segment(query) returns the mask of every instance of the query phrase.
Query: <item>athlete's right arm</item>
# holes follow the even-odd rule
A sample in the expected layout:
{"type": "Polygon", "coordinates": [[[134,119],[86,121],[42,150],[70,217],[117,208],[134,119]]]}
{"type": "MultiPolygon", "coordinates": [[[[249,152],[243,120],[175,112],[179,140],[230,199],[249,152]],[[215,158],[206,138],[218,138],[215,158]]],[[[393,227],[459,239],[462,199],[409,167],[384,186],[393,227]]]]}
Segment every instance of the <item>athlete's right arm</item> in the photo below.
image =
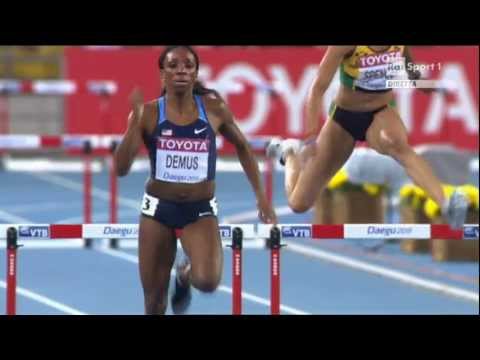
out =
{"type": "Polygon", "coordinates": [[[354,49],[354,46],[329,46],[319,66],[314,80],[308,92],[306,104],[306,130],[304,138],[306,142],[313,139],[319,134],[320,126],[319,117],[323,101],[323,96],[345,56],[354,49]]]}
{"type": "Polygon", "coordinates": [[[143,125],[145,122],[146,113],[142,95],[138,89],[135,89],[131,94],[130,99],[133,109],[130,113],[128,119],[128,124],[127,129],[120,143],[115,150],[114,157],[116,172],[118,176],[123,176],[127,175],[134,160],[134,159],[138,152],[142,143],[142,137],[143,125]]]}
{"type": "MultiPolygon", "coordinates": [[[[405,46],[404,54],[405,56],[406,71],[408,76],[409,80],[422,80],[421,75],[422,75],[420,71],[418,70],[414,70],[415,68],[415,63],[412,56],[409,46],[405,46]]],[[[438,87],[439,88],[428,88],[420,87],[417,89],[427,94],[430,93],[435,92],[439,93],[444,94],[448,92],[447,89],[438,87]]]]}

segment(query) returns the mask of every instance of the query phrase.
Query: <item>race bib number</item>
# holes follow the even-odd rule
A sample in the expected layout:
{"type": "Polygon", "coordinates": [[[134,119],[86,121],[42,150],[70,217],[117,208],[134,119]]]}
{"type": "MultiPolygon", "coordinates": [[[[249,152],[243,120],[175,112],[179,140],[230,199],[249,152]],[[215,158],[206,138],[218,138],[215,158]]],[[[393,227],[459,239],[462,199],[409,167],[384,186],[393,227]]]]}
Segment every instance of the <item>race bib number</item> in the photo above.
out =
{"type": "Polygon", "coordinates": [[[374,90],[385,89],[387,80],[397,78],[404,73],[403,69],[403,60],[401,52],[395,52],[380,54],[376,54],[363,57],[359,59],[359,75],[356,81],[356,85],[366,89],[374,90]]]}
{"type": "Polygon", "coordinates": [[[159,137],[157,145],[156,172],[156,179],[161,181],[183,183],[196,183],[204,181],[208,175],[209,139],[203,139],[173,138],[163,137],[159,137]]]}
{"type": "Polygon", "coordinates": [[[142,201],[142,203],[141,210],[143,214],[154,217],[155,212],[159,201],[158,199],[147,194],[144,194],[142,201]]]}

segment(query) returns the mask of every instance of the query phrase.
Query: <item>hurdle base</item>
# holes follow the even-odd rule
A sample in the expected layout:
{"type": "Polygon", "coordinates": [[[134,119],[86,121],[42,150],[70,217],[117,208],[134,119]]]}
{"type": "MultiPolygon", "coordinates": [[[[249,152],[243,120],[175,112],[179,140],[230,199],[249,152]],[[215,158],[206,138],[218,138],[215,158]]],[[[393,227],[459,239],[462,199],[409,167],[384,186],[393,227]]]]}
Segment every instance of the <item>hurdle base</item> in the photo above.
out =
{"type": "Polygon", "coordinates": [[[469,240],[454,240],[432,239],[432,258],[437,261],[443,262],[444,261],[456,261],[479,262],[479,239],[469,240]]]}
{"type": "MultiPolygon", "coordinates": [[[[427,224],[431,222],[429,220],[423,212],[422,208],[423,206],[416,208],[406,203],[401,203],[399,207],[401,223],[422,224],[427,224]]],[[[416,253],[423,254],[427,254],[431,252],[431,239],[405,239],[401,241],[401,249],[403,252],[411,254],[416,253]]]]}
{"type": "Polygon", "coordinates": [[[335,223],[333,215],[333,196],[332,191],[326,188],[318,194],[317,198],[314,205],[313,223],[318,224],[333,224],[335,223]]]}
{"type": "Polygon", "coordinates": [[[419,253],[426,254],[431,252],[431,240],[429,239],[406,239],[401,241],[401,245],[400,246],[402,251],[406,253],[419,253]]]}
{"type": "Polygon", "coordinates": [[[430,219],[424,214],[423,209],[423,203],[417,208],[405,203],[401,203],[399,207],[400,217],[402,223],[411,224],[426,224],[430,223],[430,219]]]}
{"type": "Polygon", "coordinates": [[[84,248],[88,249],[92,249],[93,247],[93,239],[87,238],[85,239],[84,240],[84,248]]]}
{"type": "MultiPolygon", "coordinates": [[[[431,250],[432,258],[437,261],[456,261],[479,262],[479,239],[459,240],[432,239],[431,246],[431,250]]],[[[470,208],[467,213],[466,223],[478,223],[478,212],[470,208]]],[[[433,219],[432,224],[445,224],[446,222],[442,216],[438,216],[437,218],[433,219]]]]}
{"type": "Polygon", "coordinates": [[[384,201],[385,195],[382,193],[378,195],[372,196],[363,191],[358,189],[340,190],[332,190],[326,189],[315,199],[314,212],[314,223],[319,224],[339,224],[344,223],[353,224],[376,223],[384,223],[385,217],[385,206],[384,201]]]}

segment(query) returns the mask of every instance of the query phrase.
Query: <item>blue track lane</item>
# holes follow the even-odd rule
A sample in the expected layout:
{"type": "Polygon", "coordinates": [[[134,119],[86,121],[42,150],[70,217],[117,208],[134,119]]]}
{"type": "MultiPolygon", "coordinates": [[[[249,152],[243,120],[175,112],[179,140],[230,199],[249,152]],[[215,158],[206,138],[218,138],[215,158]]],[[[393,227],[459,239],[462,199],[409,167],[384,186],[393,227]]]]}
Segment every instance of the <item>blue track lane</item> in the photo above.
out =
{"type": "MultiPolygon", "coordinates": [[[[465,300],[409,285],[401,282],[304,255],[285,249],[281,258],[282,284],[282,304],[304,312],[315,314],[479,314],[478,302],[465,300]]],[[[18,286],[88,314],[143,314],[143,299],[137,267],[135,263],[94,250],[74,249],[19,249],[18,286]]],[[[10,217],[28,220],[35,223],[82,222],[83,206],[81,189],[82,178],[80,174],[62,173],[40,174],[41,179],[33,174],[1,172],[0,223],[11,223],[10,217]]],[[[420,277],[478,293],[478,263],[440,263],[433,261],[429,255],[408,255],[401,252],[398,244],[387,244],[375,253],[367,251],[353,241],[317,241],[302,239],[296,243],[420,277]]],[[[252,210],[255,200],[243,173],[218,173],[217,174],[217,197],[219,204],[220,218],[252,210]]],[[[244,291],[269,301],[269,253],[265,250],[244,250],[244,291]]],[[[137,223],[138,209],[147,172],[133,174],[119,180],[120,196],[119,223],[137,223]]],[[[231,295],[221,290],[208,296],[195,291],[189,314],[231,314],[231,295]]],[[[94,174],[93,185],[98,190],[94,195],[94,222],[108,222],[108,202],[104,195],[108,193],[108,177],[106,173],[94,174]]],[[[64,314],[60,311],[20,295],[17,306],[19,314],[64,314]]],[[[269,314],[269,306],[244,299],[243,308],[245,314],[269,314]]],[[[283,174],[275,175],[275,206],[286,206],[283,194],[283,174]]],[[[303,215],[286,214],[278,219],[284,223],[311,223],[311,212],[303,215]]],[[[226,248],[222,286],[231,287],[231,252],[226,248]]],[[[5,281],[5,249],[0,249],[0,280],[5,281]]],[[[5,289],[0,286],[0,312],[5,310],[5,289]]],[[[136,257],[136,250],[118,250],[122,253],[136,257]]],[[[256,223],[257,219],[249,218],[241,223],[256,223]]]]}

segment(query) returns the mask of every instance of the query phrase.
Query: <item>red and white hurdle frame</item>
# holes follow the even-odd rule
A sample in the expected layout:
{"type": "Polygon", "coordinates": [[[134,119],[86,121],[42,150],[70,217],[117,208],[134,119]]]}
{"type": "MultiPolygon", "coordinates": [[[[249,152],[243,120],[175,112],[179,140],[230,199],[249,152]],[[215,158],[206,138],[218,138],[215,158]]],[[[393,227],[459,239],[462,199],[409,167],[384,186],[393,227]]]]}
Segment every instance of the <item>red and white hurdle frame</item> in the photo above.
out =
{"type": "MultiPolygon", "coordinates": [[[[122,136],[116,135],[14,135],[0,134],[0,151],[16,151],[54,149],[62,149],[66,151],[76,150],[81,151],[84,165],[83,186],[83,207],[84,223],[92,223],[92,158],[94,153],[98,151],[103,153],[107,151],[110,155],[107,161],[109,168],[110,175],[109,179],[110,185],[110,223],[117,223],[117,180],[113,163],[112,155],[122,136]]],[[[61,96],[74,95],[80,93],[86,93],[100,97],[101,101],[99,109],[100,116],[104,119],[108,117],[110,98],[117,93],[118,87],[115,81],[107,80],[93,80],[81,83],[71,80],[37,80],[33,81],[19,80],[0,80],[0,96],[19,95],[40,95],[61,96]]],[[[88,239],[85,243],[88,247],[90,243],[88,239]]],[[[112,245],[116,244],[113,239],[112,245]]]]}
{"type": "MultiPolygon", "coordinates": [[[[308,238],[316,240],[329,239],[440,239],[451,240],[474,239],[478,239],[478,224],[465,224],[462,229],[454,230],[449,225],[443,224],[335,224],[331,225],[315,224],[280,224],[275,226],[280,230],[282,239],[291,238],[308,238]]],[[[271,230],[274,225],[266,224],[257,224],[257,236],[261,238],[267,238],[271,230]]]]}
{"type": "MultiPolygon", "coordinates": [[[[0,151],[5,150],[9,151],[13,150],[17,151],[51,149],[56,149],[81,151],[83,164],[83,215],[85,224],[92,223],[92,178],[93,174],[92,165],[93,155],[96,150],[108,153],[107,161],[109,174],[109,219],[110,223],[117,223],[118,219],[118,206],[117,201],[118,193],[117,176],[115,170],[113,159],[113,154],[117,145],[121,140],[121,135],[0,135],[0,151]]],[[[86,242],[87,247],[91,242],[86,242]]]]}
{"type": "MultiPolygon", "coordinates": [[[[122,140],[122,135],[0,135],[0,151],[16,151],[54,149],[70,150],[81,151],[83,163],[83,223],[87,224],[92,223],[92,161],[95,151],[99,151],[101,155],[107,154],[107,160],[109,175],[109,221],[112,225],[118,222],[118,183],[113,158],[113,154],[117,145],[122,140]]],[[[264,181],[267,198],[271,204],[273,200],[273,176],[274,166],[273,159],[269,158],[265,158],[264,165],[264,181]]],[[[254,152],[258,155],[262,156],[269,137],[256,137],[248,140],[254,152]]],[[[110,244],[113,249],[117,244],[117,239],[111,239],[110,244]]],[[[90,239],[85,239],[85,246],[89,247],[91,243],[90,239]]]]}
{"type": "MultiPolygon", "coordinates": [[[[119,240],[138,239],[138,224],[0,224],[0,240],[6,239],[7,254],[7,292],[6,315],[16,315],[17,260],[17,249],[22,246],[42,240],[69,239],[115,239],[119,240]],[[19,240],[25,244],[18,244],[19,240]]],[[[230,241],[232,245],[227,245],[233,248],[232,255],[233,302],[232,309],[233,314],[242,314],[242,251],[244,239],[251,240],[257,239],[254,224],[220,224],[219,229],[222,241],[230,241]]],[[[276,293],[277,298],[271,300],[272,313],[279,313],[279,299],[279,283],[280,279],[279,267],[276,267],[276,281],[276,293]]],[[[261,247],[265,247],[264,242],[261,247]]]]}
{"type": "MultiPolygon", "coordinates": [[[[479,233],[479,224],[468,224],[459,230],[453,230],[447,225],[417,224],[351,224],[329,225],[303,224],[280,224],[276,225],[258,224],[220,224],[219,230],[222,240],[230,241],[232,250],[232,314],[237,315],[242,314],[242,258],[243,240],[261,239],[266,240],[264,244],[271,252],[270,271],[270,309],[272,315],[280,315],[280,286],[281,282],[280,261],[280,251],[283,239],[294,238],[333,239],[400,239],[404,238],[457,240],[464,239],[478,239],[479,233]]],[[[60,239],[138,239],[138,224],[0,224],[0,239],[6,239],[7,273],[7,290],[6,315],[16,315],[17,257],[17,249],[24,244],[18,244],[18,240],[32,242],[45,239],[51,240],[60,239]]]]}

